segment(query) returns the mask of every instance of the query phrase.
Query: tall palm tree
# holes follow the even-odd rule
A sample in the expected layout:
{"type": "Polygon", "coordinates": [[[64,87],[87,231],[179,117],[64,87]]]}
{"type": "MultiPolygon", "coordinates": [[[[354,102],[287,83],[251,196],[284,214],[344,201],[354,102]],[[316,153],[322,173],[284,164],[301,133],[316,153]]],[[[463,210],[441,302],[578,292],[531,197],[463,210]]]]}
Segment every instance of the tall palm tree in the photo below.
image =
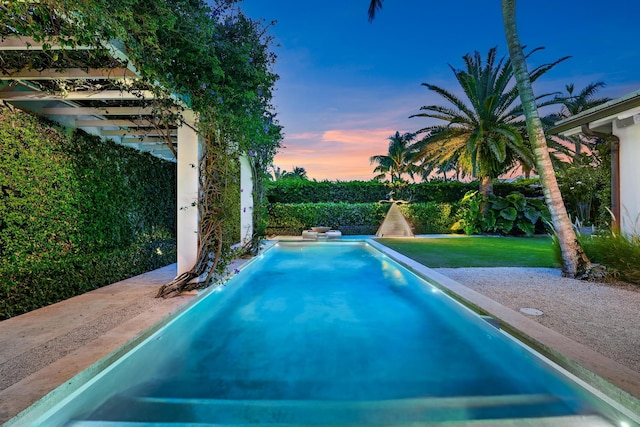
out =
{"type": "Polygon", "coordinates": [[[416,134],[408,133],[401,135],[397,130],[395,135],[389,137],[390,142],[387,155],[377,155],[370,157],[370,164],[378,163],[373,172],[380,173],[373,178],[381,182],[389,174],[391,178],[391,182],[402,181],[402,176],[407,174],[413,179],[417,167],[413,164],[415,152],[415,147],[411,144],[416,134]]]}
{"type": "MultiPolygon", "coordinates": [[[[502,0],[501,5],[506,39],[526,122],[528,135],[533,148],[536,164],[545,198],[560,245],[563,261],[562,271],[564,276],[571,277],[584,277],[588,275],[592,267],[590,262],[579,243],[563,202],[551,160],[542,123],[538,111],[526,62],[526,58],[518,35],[515,17],[516,0],[502,0]]],[[[382,0],[371,0],[369,8],[369,21],[374,19],[376,11],[382,7],[382,0]]]]}
{"type": "MultiPolygon", "coordinates": [[[[468,173],[480,181],[480,193],[487,195],[493,194],[493,180],[516,165],[520,165],[529,170],[535,166],[532,152],[525,143],[523,135],[526,131],[521,105],[517,104],[518,96],[518,89],[513,83],[513,70],[509,59],[497,59],[497,48],[491,48],[484,62],[478,52],[464,56],[465,70],[451,68],[467,99],[462,99],[451,92],[438,86],[426,83],[422,84],[445,99],[449,105],[431,105],[420,108],[425,112],[411,116],[440,119],[445,122],[421,129],[418,133],[426,133],[426,137],[417,144],[420,148],[417,158],[422,158],[429,164],[447,164],[453,160],[468,173]]],[[[566,57],[555,62],[540,66],[532,71],[531,76],[534,81],[566,57]]],[[[551,94],[545,94],[537,98],[542,99],[551,94]]],[[[527,54],[528,58],[537,49],[527,54]]]]}
{"type": "Polygon", "coordinates": [[[584,278],[588,276],[592,268],[591,263],[577,239],[576,234],[565,207],[552,164],[542,123],[538,112],[525,58],[518,34],[515,17],[515,0],[502,0],[502,12],[506,38],[526,121],[529,138],[533,147],[539,178],[560,246],[563,261],[562,272],[564,276],[584,278]]]}

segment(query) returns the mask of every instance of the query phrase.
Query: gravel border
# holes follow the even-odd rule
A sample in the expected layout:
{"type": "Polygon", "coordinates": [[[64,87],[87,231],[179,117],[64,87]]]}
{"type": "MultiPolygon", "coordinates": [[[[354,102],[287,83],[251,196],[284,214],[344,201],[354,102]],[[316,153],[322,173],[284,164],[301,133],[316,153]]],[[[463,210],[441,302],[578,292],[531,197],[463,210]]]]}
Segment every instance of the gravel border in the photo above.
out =
{"type": "Polygon", "coordinates": [[[606,283],[582,281],[562,277],[560,269],[548,268],[438,268],[434,270],[491,299],[507,307],[519,312],[523,315],[640,373],[640,286],[623,283],[606,283]],[[524,313],[520,308],[532,308],[542,311],[542,315],[537,316],[524,313]]]}

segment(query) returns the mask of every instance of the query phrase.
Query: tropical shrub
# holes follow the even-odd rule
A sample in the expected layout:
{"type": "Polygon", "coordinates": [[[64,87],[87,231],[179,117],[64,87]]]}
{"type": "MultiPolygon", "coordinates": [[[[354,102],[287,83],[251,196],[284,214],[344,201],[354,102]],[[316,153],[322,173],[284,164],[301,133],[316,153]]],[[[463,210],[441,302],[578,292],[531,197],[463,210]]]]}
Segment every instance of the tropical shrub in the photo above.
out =
{"type": "Polygon", "coordinates": [[[546,231],[545,227],[550,221],[550,215],[542,199],[527,198],[519,193],[512,193],[504,197],[494,195],[486,197],[476,192],[468,192],[460,203],[459,219],[451,228],[455,231],[462,231],[466,234],[495,233],[505,235],[519,235],[524,234],[528,236],[546,231]]]}
{"type": "Polygon", "coordinates": [[[174,164],[81,132],[68,133],[25,113],[0,108],[0,320],[175,262],[176,252],[175,232],[176,222],[175,190],[176,168],[174,164]]]}
{"type": "Polygon", "coordinates": [[[640,285],[640,236],[636,235],[626,235],[619,233],[608,232],[600,234],[586,236],[580,235],[579,240],[587,255],[592,261],[605,266],[608,273],[615,278],[634,284],[640,285]]]}
{"type": "Polygon", "coordinates": [[[608,225],[611,218],[607,208],[611,206],[611,182],[609,154],[606,146],[602,145],[600,154],[604,160],[597,165],[591,163],[592,156],[584,155],[565,167],[559,174],[559,183],[566,209],[573,220],[577,220],[584,225],[596,223],[602,225],[608,225]]]}

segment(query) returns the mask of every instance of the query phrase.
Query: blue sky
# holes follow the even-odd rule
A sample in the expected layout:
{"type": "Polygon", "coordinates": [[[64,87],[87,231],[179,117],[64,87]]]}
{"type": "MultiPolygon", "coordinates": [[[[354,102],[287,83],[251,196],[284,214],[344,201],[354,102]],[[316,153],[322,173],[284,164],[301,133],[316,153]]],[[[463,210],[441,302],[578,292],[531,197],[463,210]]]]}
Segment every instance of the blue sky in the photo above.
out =
{"type": "MultiPolygon", "coordinates": [[[[335,180],[370,179],[374,176],[368,160],[371,155],[386,153],[389,136],[398,131],[413,132],[427,125],[426,118],[408,118],[426,104],[444,104],[420,84],[425,82],[458,91],[449,65],[462,68],[462,55],[478,50],[484,58],[491,47],[498,46],[498,54],[503,57],[507,52],[499,0],[386,0],[373,23],[369,23],[367,17],[368,0],[327,0],[323,2],[309,2],[302,0],[244,0],[241,5],[247,15],[255,19],[278,20],[269,32],[275,37],[274,51],[279,56],[275,70],[280,76],[274,101],[280,122],[284,127],[284,147],[275,158],[275,165],[290,171],[295,166],[305,167],[310,178],[335,180]]],[[[572,57],[543,76],[534,88],[537,93],[564,90],[565,84],[572,83],[579,89],[592,82],[604,81],[607,85],[600,95],[616,98],[640,88],[639,2],[627,0],[591,1],[529,0],[518,2],[517,17],[521,41],[530,48],[544,46],[545,50],[533,55],[530,64],[534,66],[568,55],[572,57]]]]}

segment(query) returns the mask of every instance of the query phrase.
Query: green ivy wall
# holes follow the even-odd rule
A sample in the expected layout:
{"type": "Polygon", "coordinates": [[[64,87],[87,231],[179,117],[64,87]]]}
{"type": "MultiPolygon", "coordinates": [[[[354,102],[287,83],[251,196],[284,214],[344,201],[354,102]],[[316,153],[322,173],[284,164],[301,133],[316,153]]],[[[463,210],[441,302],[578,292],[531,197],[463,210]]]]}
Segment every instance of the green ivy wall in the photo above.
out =
{"type": "Polygon", "coordinates": [[[176,255],[176,218],[175,193],[176,171],[174,164],[81,132],[69,132],[25,113],[2,108],[0,116],[0,319],[8,318],[174,262],[176,255]]]}

